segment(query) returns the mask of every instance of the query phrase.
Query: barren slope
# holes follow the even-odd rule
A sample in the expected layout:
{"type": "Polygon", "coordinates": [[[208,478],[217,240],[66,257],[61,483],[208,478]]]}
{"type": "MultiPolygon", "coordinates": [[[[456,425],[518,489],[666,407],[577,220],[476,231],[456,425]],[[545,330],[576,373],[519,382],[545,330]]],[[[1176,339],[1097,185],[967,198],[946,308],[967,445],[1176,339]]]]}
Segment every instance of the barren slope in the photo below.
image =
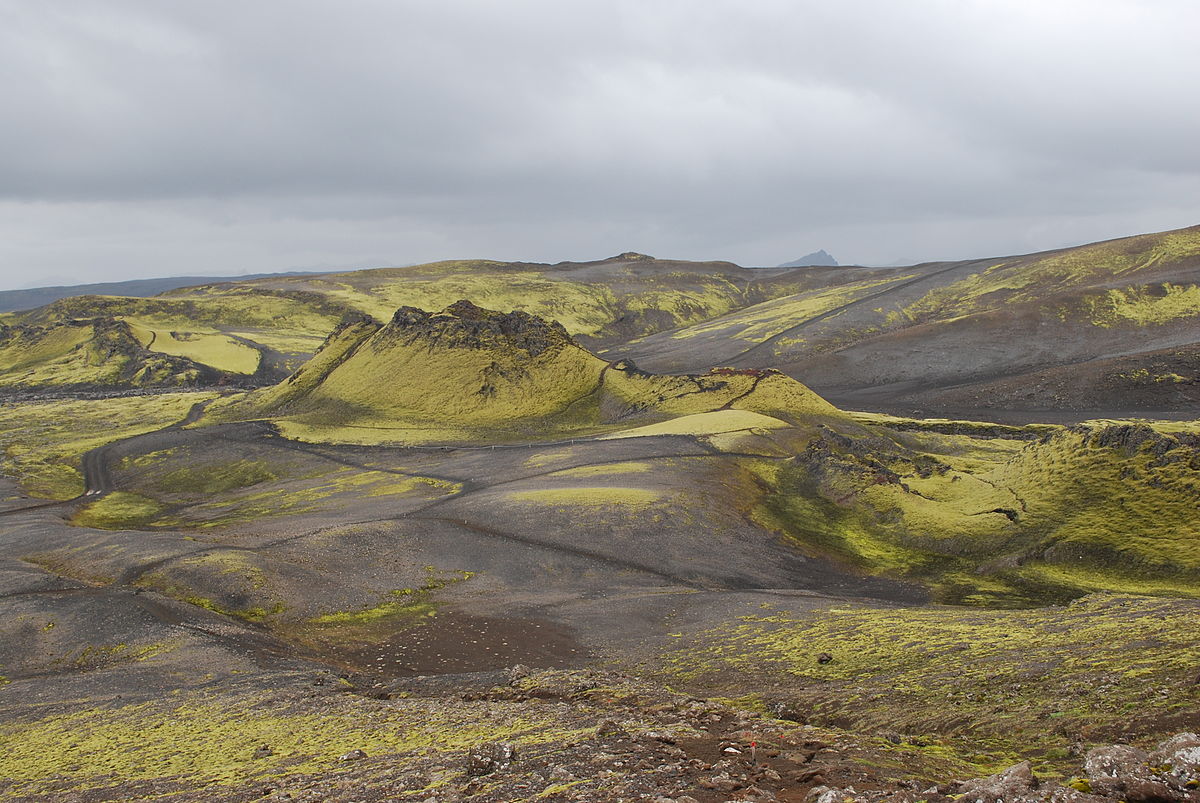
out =
{"type": "Polygon", "coordinates": [[[627,356],[654,370],[682,371],[717,362],[741,367],[772,366],[799,377],[839,404],[879,409],[1170,410],[1192,410],[1200,399],[1195,353],[1200,344],[1200,231],[1198,227],[1031,255],[954,263],[935,263],[868,275],[860,281],[769,301],[694,326],[655,335],[607,350],[608,356],[627,356]]]}

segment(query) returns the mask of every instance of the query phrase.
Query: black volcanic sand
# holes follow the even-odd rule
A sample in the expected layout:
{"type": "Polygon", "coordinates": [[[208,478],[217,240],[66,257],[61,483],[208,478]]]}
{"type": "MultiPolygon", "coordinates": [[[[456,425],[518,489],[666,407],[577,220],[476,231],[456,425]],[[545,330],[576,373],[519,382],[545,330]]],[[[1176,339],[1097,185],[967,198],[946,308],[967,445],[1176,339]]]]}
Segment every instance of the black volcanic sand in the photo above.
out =
{"type": "MultiPolygon", "coordinates": [[[[67,524],[73,508],[84,502],[0,514],[0,621],[7,622],[0,640],[0,666],[11,683],[0,687],[0,697],[34,693],[48,696],[110,694],[115,687],[159,690],[212,683],[236,673],[240,680],[323,665],[383,680],[392,677],[488,671],[516,664],[563,667],[658,652],[679,618],[718,622],[781,589],[806,607],[823,594],[909,604],[926,601],[924,589],[892,580],[864,577],[824,560],[806,557],[750,522],[737,505],[736,459],[687,436],[669,436],[587,442],[572,447],[432,450],[318,446],[288,442],[261,426],[244,424],[152,433],[107,446],[89,457],[89,481],[105,488],[151,494],[157,477],[176,466],[121,460],[173,449],[187,462],[214,458],[284,460],[295,477],[330,470],[429,476],[461,484],[458,494],[427,486],[398,495],[365,496],[351,488],[300,512],[203,529],[98,530],[67,524]],[[437,611],[428,621],[382,620],[366,630],[309,625],[314,616],[368,609],[393,599],[396,589],[420,589],[433,576],[440,578],[421,598],[437,611]],[[633,487],[661,495],[648,509],[530,504],[520,493],[578,487],[633,487]],[[567,469],[631,460],[650,467],[636,474],[562,476],[567,469]],[[137,679],[131,686],[113,673],[137,679]]],[[[169,511],[186,521],[187,506],[169,511]]]]}
{"type": "Polygon", "coordinates": [[[472,615],[454,611],[444,611],[418,625],[383,634],[379,642],[341,646],[335,642],[319,646],[323,655],[364,675],[381,678],[391,678],[418,675],[443,675],[482,672],[502,669],[520,664],[538,668],[562,668],[582,665],[589,656],[576,639],[571,629],[557,623],[526,618],[502,618],[472,615]]]}

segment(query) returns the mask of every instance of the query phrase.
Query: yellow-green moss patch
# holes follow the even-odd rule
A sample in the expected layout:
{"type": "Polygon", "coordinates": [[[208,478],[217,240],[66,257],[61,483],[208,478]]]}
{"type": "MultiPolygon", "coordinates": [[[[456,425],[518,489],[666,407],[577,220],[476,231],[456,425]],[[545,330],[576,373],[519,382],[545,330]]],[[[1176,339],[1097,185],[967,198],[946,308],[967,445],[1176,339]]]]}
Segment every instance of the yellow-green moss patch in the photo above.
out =
{"type": "Polygon", "coordinates": [[[88,503],[72,517],[72,523],[80,526],[104,529],[135,529],[154,521],[165,508],[157,502],[140,495],[126,492],[114,492],[101,497],[98,501],[88,503]]]}
{"type": "Polygon", "coordinates": [[[508,492],[507,497],[514,501],[546,506],[595,506],[644,507],[659,501],[661,495],[655,491],[641,488],[596,486],[589,487],[551,488],[508,492]]]}

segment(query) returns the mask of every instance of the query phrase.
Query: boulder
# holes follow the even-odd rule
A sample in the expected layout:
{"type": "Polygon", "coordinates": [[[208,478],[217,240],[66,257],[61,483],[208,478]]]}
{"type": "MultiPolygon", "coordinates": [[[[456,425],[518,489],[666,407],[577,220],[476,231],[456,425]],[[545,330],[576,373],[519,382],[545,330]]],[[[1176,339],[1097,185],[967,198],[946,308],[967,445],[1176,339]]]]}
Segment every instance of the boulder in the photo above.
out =
{"type": "Polygon", "coordinates": [[[962,787],[960,800],[964,803],[1015,803],[1040,801],[1044,798],[1039,792],[1040,782],[1033,773],[1030,763],[1026,761],[1009,768],[1000,773],[985,778],[968,781],[962,787]]]}
{"type": "Polygon", "coordinates": [[[467,774],[474,776],[480,776],[508,768],[516,758],[515,748],[513,744],[505,742],[497,742],[488,744],[473,749],[468,753],[467,774]]]}
{"type": "Polygon", "coordinates": [[[1158,772],[1151,766],[1151,756],[1144,751],[1128,745],[1115,745],[1094,749],[1086,755],[1084,767],[1093,794],[1136,803],[1184,803],[1188,801],[1200,801],[1200,795],[1187,789],[1172,776],[1158,772]]]}

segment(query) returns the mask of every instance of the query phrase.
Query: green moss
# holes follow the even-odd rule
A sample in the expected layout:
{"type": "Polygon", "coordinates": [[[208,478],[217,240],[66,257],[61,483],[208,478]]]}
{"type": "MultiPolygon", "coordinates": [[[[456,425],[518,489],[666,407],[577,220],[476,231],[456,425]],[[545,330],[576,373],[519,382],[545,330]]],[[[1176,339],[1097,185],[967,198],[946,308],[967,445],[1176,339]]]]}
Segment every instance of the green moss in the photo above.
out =
{"type": "Polygon", "coordinates": [[[253,375],[259,368],[261,353],[256,349],[227,335],[215,331],[199,332],[147,328],[131,320],[131,326],[135,335],[144,347],[157,352],[188,358],[196,362],[236,374],[253,375]]]}
{"type": "Polygon", "coordinates": [[[1144,424],[1093,423],[1075,429],[993,434],[989,429],[939,425],[940,431],[879,420],[857,434],[849,428],[823,432],[796,461],[753,468],[774,492],[763,497],[753,513],[761,524],[784,532],[803,550],[832,555],[869,571],[913,578],[930,584],[940,602],[1009,607],[1062,602],[1097,589],[1200,597],[1200,560],[1192,545],[1200,538],[1194,500],[1200,497],[1197,450],[1186,439],[1144,424]]]}
{"type": "Polygon", "coordinates": [[[1200,691],[1192,682],[1200,651],[1189,624],[1199,612],[1196,602],[1095,595],[1061,609],[986,611],[946,607],[890,609],[848,603],[803,614],[748,616],[683,640],[665,659],[672,675],[690,684],[757,685],[786,689],[794,707],[816,724],[835,721],[856,728],[889,729],[961,739],[958,744],[989,744],[1002,753],[1052,748],[1070,740],[1099,741],[1124,731],[1160,728],[1172,713],[1195,710],[1200,691]],[[815,657],[829,651],[834,660],[820,665],[815,657]]]}
{"type": "Polygon", "coordinates": [[[373,623],[385,618],[394,620],[400,618],[411,620],[415,623],[422,619],[434,616],[437,609],[436,605],[424,599],[419,591],[411,589],[401,589],[390,592],[393,598],[370,608],[353,611],[341,611],[315,617],[309,621],[317,625],[357,625],[373,623]]]}
{"type": "Polygon", "coordinates": [[[83,671],[107,668],[118,665],[146,661],[174,649],[176,644],[164,642],[151,644],[133,645],[123,643],[111,645],[88,645],[72,658],[64,659],[61,663],[69,664],[73,669],[83,671]]]}
{"type": "Polygon", "coordinates": [[[641,508],[649,506],[660,499],[660,493],[648,489],[628,487],[595,486],[597,487],[562,487],[508,492],[507,498],[513,501],[539,505],[567,507],[576,506],[611,506],[641,508]]]}
{"type": "Polygon", "coordinates": [[[285,608],[283,603],[277,601],[269,607],[258,605],[243,607],[226,606],[211,598],[199,595],[188,585],[181,580],[172,577],[163,572],[154,572],[143,576],[136,582],[139,587],[148,588],[178,600],[215,613],[253,623],[261,623],[284,612],[285,608]]]}
{"type": "Polygon", "coordinates": [[[261,556],[238,550],[214,549],[197,555],[184,556],[157,571],[145,574],[137,579],[136,584],[212,612],[259,624],[283,613],[286,607],[273,592],[261,556]]]}
{"type": "Polygon", "coordinates": [[[164,394],[97,400],[64,400],[0,405],[0,443],[5,473],[16,478],[28,494],[53,499],[70,499],[84,491],[80,467],[84,452],[113,441],[162,428],[182,419],[194,404],[215,398],[213,393],[168,393],[164,394]]]}
{"type": "Polygon", "coordinates": [[[820,288],[801,294],[763,302],[707,322],[680,329],[670,335],[678,340],[714,334],[759,343],[805,321],[857,300],[888,285],[910,279],[910,274],[848,283],[834,287],[820,288]]]}
{"type": "Polygon", "coordinates": [[[167,493],[179,493],[209,495],[224,493],[279,479],[273,468],[267,461],[243,459],[226,463],[196,467],[182,467],[168,472],[153,481],[153,487],[167,493]]]}
{"type": "MultiPolygon", "coordinates": [[[[405,476],[383,471],[362,471],[347,467],[321,473],[287,477],[288,468],[280,464],[240,466],[233,462],[217,467],[213,475],[215,485],[234,485],[234,481],[264,478],[247,487],[228,487],[223,494],[196,493],[194,487],[179,485],[180,489],[189,491],[170,497],[177,509],[170,515],[154,520],[156,526],[183,526],[208,529],[243,524],[270,518],[311,512],[351,495],[373,497],[421,493],[436,496],[457,493],[462,487],[457,483],[421,476],[405,476]],[[267,474],[280,477],[273,481],[265,478],[267,474]]],[[[201,476],[210,469],[183,469],[183,473],[201,476]]]]}
{"type": "Polygon", "coordinates": [[[742,431],[767,430],[787,427],[786,423],[777,419],[751,411],[729,409],[683,416],[658,423],[616,432],[603,437],[610,438],[647,437],[666,435],[693,435],[708,436],[742,431]]]}
{"type": "Polygon", "coordinates": [[[632,461],[609,463],[599,465],[583,466],[554,472],[556,477],[568,477],[572,478],[641,473],[649,472],[652,468],[649,463],[632,461]]]}
{"type": "Polygon", "coordinates": [[[155,520],[164,510],[163,506],[153,500],[136,494],[124,492],[114,492],[102,496],[99,500],[85,504],[71,519],[72,523],[78,526],[106,529],[136,529],[146,525],[155,520]]]}
{"type": "Polygon", "coordinates": [[[373,623],[383,619],[403,618],[418,621],[436,614],[437,606],[430,598],[431,593],[450,585],[467,581],[474,576],[474,572],[464,571],[443,572],[432,566],[426,566],[426,581],[419,587],[392,590],[386,600],[375,606],[353,611],[339,611],[315,617],[309,620],[310,625],[360,625],[373,623]]]}
{"type": "Polygon", "coordinates": [[[188,786],[225,786],[259,778],[336,770],[338,756],[351,749],[363,749],[373,757],[401,757],[424,751],[456,753],[481,743],[504,740],[526,745],[575,740],[583,735],[560,727],[549,712],[541,715],[523,704],[461,703],[454,706],[418,700],[383,703],[344,697],[322,708],[302,701],[282,703],[276,693],[231,700],[194,695],[176,696],[167,702],[101,707],[31,720],[0,722],[0,740],[7,746],[0,758],[0,775],[11,781],[8,794],[60,794],[64,788],[82,791],[142,780],[170,779],[188,786]],[[255,758],[254,750],[263,743],[271,746],[271,755],[255,758]]]}

